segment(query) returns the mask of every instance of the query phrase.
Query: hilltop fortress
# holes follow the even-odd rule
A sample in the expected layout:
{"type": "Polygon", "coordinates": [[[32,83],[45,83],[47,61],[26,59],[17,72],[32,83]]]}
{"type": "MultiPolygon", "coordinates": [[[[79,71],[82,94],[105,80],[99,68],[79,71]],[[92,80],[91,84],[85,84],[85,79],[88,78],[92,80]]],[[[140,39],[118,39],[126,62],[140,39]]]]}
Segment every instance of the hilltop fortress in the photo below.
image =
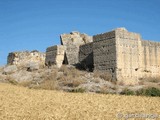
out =
{"type": "MultiPolygon", "coordinates": [[[[143,40],[140,34],[131,32],[129,32],[124,28],[118,28],[114,30],[109,32],[96,35],[92,37],[86,34],[82,34],[78,32],[72,32],[69,34],[62,34],[60,37],[61,45],[57,45],[53,46],[47,48],[45,57],[45,61],[44,61],[47,66],[55,65],[60,68],[62,64],[76,65],[79,64],[85,68],[91,70],[98,71],[109,72],[114,80],[137,80],[141,78],[148,77],[160,77],[160,43],[151,41],[143,40]]],[[[8,60],[8,64],[13,64],[16,62],[13,62],[14,56],[9,53],[8,60]]],[[[41,58],[40,56],[36,58],[41,58]]]]}

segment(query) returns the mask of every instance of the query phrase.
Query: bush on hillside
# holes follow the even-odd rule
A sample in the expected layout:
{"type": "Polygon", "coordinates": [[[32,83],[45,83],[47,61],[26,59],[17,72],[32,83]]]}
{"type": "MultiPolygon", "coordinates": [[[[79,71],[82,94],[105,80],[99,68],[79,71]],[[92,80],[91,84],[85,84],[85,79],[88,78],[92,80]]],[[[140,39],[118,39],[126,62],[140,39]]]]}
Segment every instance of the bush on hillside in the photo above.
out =
{"type": "Polygon", "coordinates": [[[136,94],[138,95],[151,96],[155,97],[156,96],[160,97],[160,89],[153,87],[148,87],[150,88],[145,88],[137,91],[136,94]]]}
{"type": "Polygon", "coordinates": [[[126,88],[119,94],[126,95],[135,95],[135,92],[127,88],[126,88]]]}

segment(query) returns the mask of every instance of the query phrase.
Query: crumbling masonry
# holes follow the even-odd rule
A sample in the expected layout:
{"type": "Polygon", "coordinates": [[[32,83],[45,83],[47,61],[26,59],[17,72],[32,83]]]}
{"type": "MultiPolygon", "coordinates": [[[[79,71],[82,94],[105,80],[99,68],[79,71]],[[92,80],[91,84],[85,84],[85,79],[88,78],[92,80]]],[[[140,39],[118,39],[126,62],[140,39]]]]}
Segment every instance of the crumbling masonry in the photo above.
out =
{"type": "Polygon", "coordinates": [[[46,57],[44,61],[45,55],[35,51],[31,52],[20,52],[10,53],[8,57],[8,64],[23,64],[26,62],[35,61],[39,62],[44,63],[49,66],[54,65],[60,68],[62,64],[76,65],[79,64],[85,68],[90,70],[99,71],[109,72],[114,80],[126,80],[124,81],[131,80],[137,80],[144,77],[160,77],[160,43],[151,41],[143,40],[140,34],[129,32],[124,28],[117,28],[115,30],[101,34],[95,35],[92,37],[86,34],[82,34],[78,32],[72,32],[69,34],[62,34],[60,37],[61,41],[61,45],[58,45],[47,48],[46,53],[46,57]]]}
{"type": "Polygon", "coordinates": [[[31,52],[29,51],[14,52],[9,53],[7,60],[7,64],[10,65],[19,65],[21,66],[32,63],[37,63],[43,65],[45,62],[45,53],[42,53],[36,50],[32,51],[31,52]]]}
{"type": "Polygon", "coordinates": [[[64,60],[64,57],[65,47],[61,45],[55,45],[57,46],[48,47],[46,51],[47,55],[46,53],[46,57],[45,62],[47,66],[50,66],[55,64],[55,66],[56,64],[58,68],[61,67],[62,64],[64,60]]]}
{"type": "Polygon", "coordinates": [[[94,71],[102,71],[111,73],[113,77],[113,79],[118,80],[138,80],[139,78],[148,77],[159,77],[160,75],[160,43],[151,41],[143,40],[139,34],[131,32],[129,32],[124,28],[118,28],[114,30],[109,32],[107,32],[102,34],[94,35],[92,41],[92,37],[88,36],[85,33],[85,37],[79,33],[77,32],[73,32],[69,34],[65,34],[61,35],[61,42],[64,47],[65,47],[63,64],[64,63],[69,64],[75,64],[79,63],[83,66],[87,68],[94,68],[94,71]]]}
{"type": "Polygon", "coordinates": [[[57,46],[54,46],[47,48],[46,53],[46,65],[57,65],[57,67],[59,67],[63,64],[76,65],[79,61],[79,51],[80,45],[83,45],[89,43],[93,41],[92,37],[87,35],[88,34],[82,34],[78,32],[72,32],[69,34],[62,34],[60,37],[61,41],[61,45],[57,46]],[[58,55],[60,58],[63,58],[63,61],[62,59],[59,61],[57,57],[58,55]],[[56,53],[56,51],[60,51],[60,55],[59,53],[56,53]],[[56,62],[57,61],[58,61],[60,62],[56,62]]]}

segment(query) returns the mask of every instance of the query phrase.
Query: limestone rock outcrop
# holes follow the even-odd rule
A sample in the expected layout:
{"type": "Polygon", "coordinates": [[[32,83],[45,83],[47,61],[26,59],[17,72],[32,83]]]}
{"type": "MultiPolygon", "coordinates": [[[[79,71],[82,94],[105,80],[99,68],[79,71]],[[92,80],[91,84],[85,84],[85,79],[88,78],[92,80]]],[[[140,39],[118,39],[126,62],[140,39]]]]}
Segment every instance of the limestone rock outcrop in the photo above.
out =
{"type": "Polygon", "coordinates": [[[18,69],[16,65],[12,65],[4,67],[3,72],[3,74],[8,74],[15,73],[18,69]]]}

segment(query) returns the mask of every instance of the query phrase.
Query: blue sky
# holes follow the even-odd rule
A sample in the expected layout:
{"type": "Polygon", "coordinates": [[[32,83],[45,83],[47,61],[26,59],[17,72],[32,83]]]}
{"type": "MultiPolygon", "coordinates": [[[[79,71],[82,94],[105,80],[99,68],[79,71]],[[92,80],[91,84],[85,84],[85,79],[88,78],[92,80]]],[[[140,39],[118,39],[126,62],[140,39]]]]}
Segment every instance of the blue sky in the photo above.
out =
{"type": "Polygon", "coordinates": [[[38,50],[44,52],[48,46],[51,46],[56,44],[60,44],[59,36],[63,33],[68,33],[72,31],[78,31],[92,35],[104,32],[109,31],[118,27],[126,27],[129,31],[136,32],[140,33],[144,39],[158,41],[160,41],[160,0],[0,0],[0,65],[4,65],[7,61],[7,57],[8,53],[13,51],[34,50],[38,50]]]}

